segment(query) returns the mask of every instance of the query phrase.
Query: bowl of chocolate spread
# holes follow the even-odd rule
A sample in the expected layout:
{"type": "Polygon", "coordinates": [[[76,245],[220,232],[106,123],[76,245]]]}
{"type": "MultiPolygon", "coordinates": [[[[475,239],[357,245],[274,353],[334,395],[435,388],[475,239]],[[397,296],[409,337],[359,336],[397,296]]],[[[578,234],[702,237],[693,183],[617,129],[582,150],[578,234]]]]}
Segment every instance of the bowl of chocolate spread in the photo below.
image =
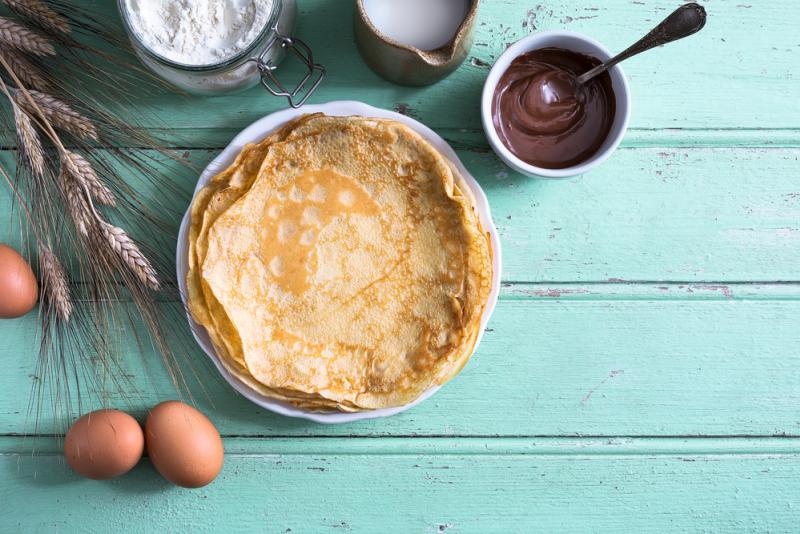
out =
{"type": "Polygon", "coordinates": [[[577,84],[575,78],[611,57],[609,51],[596,41],[577,33],[564,31],[544,31],[525,37],[507,49],[498,59],[487,77],[482,94],[482,119],[484,130],[494,151],[507,165],[526,175],[555,178],[573,176],[587,172],[605,161],[618,146],[626,131],[630,113],[630,92],[624,73],[619,65],[583,85],[577,84]]]}

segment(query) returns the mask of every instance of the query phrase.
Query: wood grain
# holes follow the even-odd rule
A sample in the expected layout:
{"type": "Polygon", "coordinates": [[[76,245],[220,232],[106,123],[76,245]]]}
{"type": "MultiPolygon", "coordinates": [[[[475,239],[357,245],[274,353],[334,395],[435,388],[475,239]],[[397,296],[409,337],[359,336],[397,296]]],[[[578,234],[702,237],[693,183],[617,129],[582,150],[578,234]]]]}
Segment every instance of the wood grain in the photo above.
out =
{"type": "MultiPolygon", "coordinates": [[[[404,415],[346,425],[325,426],[265,413],[222,384],[196,348],[187,355],[208,389],[206,396],[198,386],[191,388],[199,407],[229,436],[317,435],[322,436],[427,436],[562,435],[643,436],[712,435],[800,436],[800,350],[800,329],[796,328],[800,305],[797,295],[785,300],[735,300],[725,298],[720,289],[696,287],[691,294],[705,292],[719,300],[655,299],[657,292],[643,299],[609,299],[595,295],[582,300],[528,296],[515,285],[502,297],[478,351],[462,373],[428,401],[404,415]]],[[[32,377],[35,316],[10,322],[2,329],[12,342],[0,347],[0,375],[5,377],[0,396],[0,432],[17,434],[34,431],[25,416],[32,377]]],[[[139,390],[129,399],[112,396],[111,405],[145,415],[147,407],[176,394],[153,352],[140,359],[132,333],[122,334],[118,341],[128,347],[126,366],[139,390]]],[[[568,298],[568,289],[549,288],[542,295],[562,293],[568,298]]],[[[41,421],[47,429],[50,419],[45,416],[41,421]]]]}
{"type": "MultiPolygon", "coordinates": [[[[263,412],[224,385],[199,350],[178,340],[187,330],[176,302],[161,302],[172,313],[174,344],[205,383],[205,393],[193,382],[192,395],[223,433],[228,456],[221,478],[207,488],[190,492],[167,485],[146,461],[116,482],[79,481],[62,462],[57,438],[35,430],[27,409],[36,349],[35,315],[0,324],[0,532],[170,532],[555,532],[795,532],[800,521],[800,328],[800,107],[797,102],[800,13],[793,0],[762,2],[704,2],[710,22],[700,34],[625,62],[634,98],[631,128],[620,150],[598,171],[569,181],[533,180],[510,171],[491,152],[480,128],[479,97],[488,68],[508,44],[535,30],[568,29],[591,35],[615,52],[627,46],[676,7],[674,0],[610,0],[594,3],[487,0],[481,3],[475,44],[466,63],[448,79],[427,88],[402,88],[382,81],[360,61],[352,35],[352,3],[341,0],[299,0],[299,33],[330,73],[312,102],[352,99],[411,115],[444,136],[486,190],[502,239],[505,266],[501,299],[479,350],[464,372],[423,405],[390,419],[327,427],[263,412]]],[[[286,104],[258,89],[220,98],[186,97],[159,90],[123,107],[145,127],[164,137],[195,169],[165,163],[163,170],[185,194],[167,201],[165,214],[177,224],[199,172],[244,126],[286,104]]],[[[133,330],[115,333],[137,392],[112,393],[106,402],[144,417],[149,406],[176,395],[155,353],[136,349],[133,330]]],[[[6,188],[0,187],[0,241],[19,244],[19,231],[6,188]]],[[[0,130],[0,161],[6,166],[14,159],[12,131],[0,130]]],[[[98,2],[97,16],[112,23],[117,19],[114,2],[98,2]]],[[[132,184],[151,202],[165,200],[131,177],[132,184]]],[[[298,65],[284,64],[279,74],[289,80],[300,74],[298,65]]],[[[52,429],[53,414],[45,413],[40,426],[52,429]]]]}
{"type": "MultiPolygon", "coordinates": [[[[800,181],[797,176],[800,148],[635,148],[618,150],[609,164],[584,177],[568,180],[534,180],[510,171],[491,153],[482,136],[462,133],[448,138],[471,173],[478,179],[487,194],[503,247],[503,280],[513,282],[550,282],[669,281],[722,283],[745,281],[800,281],[800,181]]],[[[200,171],[216,154],[214,150],[183,150],[193,169],[165,161],[163,170],[186,194],[172,199],[164,214],[178,226],[200,171]]],[[[154,199],[163,194],[134,176],[127,177],[145,199],[154,199]]],[[[0,190],[0,213],[10,210],[11,194],[5,189],[0,190]]],[[[10,243],[18,244],[19,232],[11,232],[10,243]]],[[[9,153],[0,153],[0,162],[10,162],[9,153]]]]}
{"type": "Polygon", "coordinates": [[[272,452],[267,441],[259,454],[228,452],[221,476],[209,487],[191,491],[175,488],[159,478],[147,460],[124,477],[107,483],[83,480],[68,472],[60,456],[0,454],[0,469],[13,475],[13,483],[0,478],[0,496],[4,503],[0,518],[10,531],[152,532],[177,530],[196,532],[428,532],[432,533],[583,532],[743,531],[790,532],[794,523],[797,494],[800,490],[800,460],[798,453],[726,452],[651,453],[626,443],[550,445],[530,441],[495,453],[493,440],[482,443],[485,452],[464,454],[456,447],[433,455],[425,452],[425,445],[383,454],[348,453],[346,443],[341,450],[295,441],[272,452]],[[22,509],[37,511],[27,515],[12,512],[22,509]]]}
{"type": "MultiPolygon", "coordinates": [[[[796,104],[797,65],[800,45],[792,28],[797,18],[795,0],[741,3],[733,2],[705,3],[710,21],[700,34],[639,56],[623,64],[634,95],[632,129],[752,129],[754,140],[764,137],[760,130],[800,129],[800,110],[796,104]]],[[[352,98],[383,108],[399,110],[419,118],[432,128],[480,129],[479,97],[488,68],[507,45],[536,30],[565,29],[588,34],[615,52],[626,48],[675,8],[675,0],[609,0],[594,3],[554,2],[522,2],[518,0],[488,0],[481,4],[473,49],[467,61],[455,74],[427,88],[408,88],[388,84],[368,69],[359,57],[352,32],[353,3],[343,0],[300,0],[297,34],[313,48],[315,60],[327,66],[328,75],[320,91],[311,98],[310,104],[352,98]]],[[[178,147],[223,146],[232,135],[261,116],[285,107],[285,103],[258,87],[244,93],[210,99],[177,96],[163,90],[127,106],[149,109],[141,124],[167,132],[178,147]]],[[[97,2],[97,16],[112,22],[118,20],[114,2],[97,2]]],[[[281,79],[300,79],[300,62],[281,65],[281,79]]]]}

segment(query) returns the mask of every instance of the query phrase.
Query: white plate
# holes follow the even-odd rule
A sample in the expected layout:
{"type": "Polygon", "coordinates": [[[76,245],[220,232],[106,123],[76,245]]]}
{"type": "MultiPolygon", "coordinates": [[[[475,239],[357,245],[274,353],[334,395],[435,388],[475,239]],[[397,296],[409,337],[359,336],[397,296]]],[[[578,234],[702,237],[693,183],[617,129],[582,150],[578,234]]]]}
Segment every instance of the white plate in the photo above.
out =
{"type": "MultiPolygon", "coordinates": [[[[223,152],[208,165],[199,178],[195,193],[208,183],[211,178],[229,166],[247,143],[257,142],[288,121],[302,114],[320,112],[334,116],[345,116],[354,115],[392,119],[407,125],[425,138],[440,152],[455,164],[476,199],[476,206],[483,228],[489,232],[493,256],[492,289],[481,322],[481,328],[473,350],[477,349],[484,330],[497,301],[500,283],[501,257],[499,237],[491,217],[489,205],[486,196],[478,183],[462,164],[453,150],[440,136],[419,122],[401,114],[377,108],[355,101],[335,101],[324,104],[304,106],[300,109],[288,109],[271,114],[253,123],[236,136],[223,152]]],[[[316,412],[300,409],[288,403],[275,400],[264,396],[251,389],[228,371],[221,362],[204,328],[195,322],[187,312],[190,326],[196,341],[213,362],[226,381],[241,394],[254,403],[266,409],[283,415],[308,419],[320,423],[344,423],[358,420],[390,416],[405,411],[433,395],[442,386],[432,387],[411,403],[403,406],[355,413],[325,412],[316,412]]],[[[188,269],[188,244],[187,237],[190,213],[187,209],[179,231],[176,262],[179,287],[182,300],[186,307],[186,276],[188,269]]]]}

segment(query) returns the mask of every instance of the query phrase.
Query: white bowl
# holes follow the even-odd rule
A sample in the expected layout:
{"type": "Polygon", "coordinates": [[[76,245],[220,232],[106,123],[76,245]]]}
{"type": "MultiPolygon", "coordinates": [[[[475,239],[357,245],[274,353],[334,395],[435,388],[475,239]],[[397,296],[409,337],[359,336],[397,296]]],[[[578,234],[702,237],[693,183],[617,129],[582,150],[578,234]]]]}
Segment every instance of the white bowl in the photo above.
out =
{"type": "Polygon", "coordinates": [[[516,156],[504,145],[495,129],[492,118],[492,101],[495,89],[500,78],[514,59],[529,51],[549,47],[558,47],[593,56],[604,62],[612,57],[608,50],[598,42],[579,33],[567,31],[541,31],[523,38],[511,46],[499,57],[490,71],[483,88],[481,104],[482,123],[486,135],[495,153],[510,167],[523,174],[534,177],[561,178],[583,174],[593,169],[605,161],[619,145],[627,130],[630,115],[631,99],[628,82],[621,67],[617,65],[609,70],[616,99],[616,112],[612,126],[607,139],[595,155],[581,164],[561,169],[550,169],[535,166],[525,162],[516,156]]]}
{"type": "MultiPolygon", "coordinates": [[[[481,319],[481,329],[473,351],[477,348],[489,318],[496,304],[500,288],[501,256],[499,236],[491,217],[488,201],[479,184],[463,165],[453,150],[440,136],[419,122],[401,114],[377,108],[355,101],[336,101],[318,105],[307,105],[300,109],[288,109],[271,114],[253,123],[236,136],[228,146],[204,170],[198,181],[195,194],[214,176],[230,165],[245,144],[262,140],[271,132],[288,121],[302,114],[320,112],[335,116],[354,115],[392,119],[405,124],[427,139],[434,147],[455,164],[474,196],[481,223],[489,233],[493,256],[493,268],[492,287],[487,306],[481,319]]],[[[411,403],[403,406],[355,413],[329,412],[317,412],[300,409],[290,404],[266,397],[253,390],[230,373],[221,362],[204,328],[195,322],[187,312],[188,319],[194,337],[202,349],[211,359],[225,380],[242,395],[257,405],[273,412],[288,416],[303,418],[321,423],[344,423],[358,420],[390,416],[405,411],[433,395],[440,387],[432,387],[411,403]]],[[[186,307],[186,277],[188,270],[188,227],[191,213],[188,209],[182,221],[178,237],[176,264],[181,299],[186,307]]]]}

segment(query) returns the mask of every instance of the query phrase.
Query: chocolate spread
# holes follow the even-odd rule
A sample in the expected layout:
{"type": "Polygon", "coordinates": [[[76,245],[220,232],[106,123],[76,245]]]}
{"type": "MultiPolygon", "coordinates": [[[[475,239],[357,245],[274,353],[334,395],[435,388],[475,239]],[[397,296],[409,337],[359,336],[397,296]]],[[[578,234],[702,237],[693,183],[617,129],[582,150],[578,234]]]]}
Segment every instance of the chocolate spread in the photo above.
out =
{"type": "Polygon", "coordinates": [[[561,48],[544,48],[526,53],[514,59],[500,79],[494,93],[492,109],[494,127],[505,146],[520,159],[534,166],[551,169],[567,168],[584,162],[598,152],[608,135],[615,117],[616,105],[610,75],[605,73],[578,87],[575,78],[601,63],[593,57],[561,48]]]}

